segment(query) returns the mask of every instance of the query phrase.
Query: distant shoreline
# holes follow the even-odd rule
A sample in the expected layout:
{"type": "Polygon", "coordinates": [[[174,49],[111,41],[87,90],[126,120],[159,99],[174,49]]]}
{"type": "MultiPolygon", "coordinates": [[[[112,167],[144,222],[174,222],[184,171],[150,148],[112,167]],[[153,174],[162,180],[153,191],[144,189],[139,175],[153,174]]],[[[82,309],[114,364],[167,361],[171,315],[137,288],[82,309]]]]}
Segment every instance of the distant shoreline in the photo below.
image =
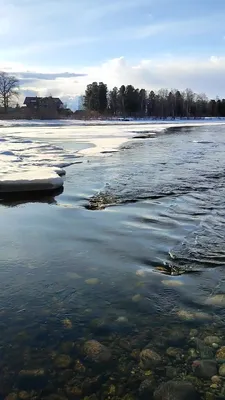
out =
{"type": "Polygon", "coordinates": [[[37,118],[24,118],[16,116],[13,116],[9,114],[0,115],[0,121],[32,121],[78,121],[87,122],[91,121],[106,122],[136,122],[134,121],[141,122],[147,122],[145,123],[154,122],[169,122],[174,123],[172,122],[193,121],[199,121],[208,120],[210,121],[225,120],[225,117],[197,117],[193,118],[189,117],[179,118],[143,118],[127,117],[123,118],[119,117],[117,118],[113,117],[97,118],[92,117],[88,118],[52,118],[47,119],[37,118]]]}

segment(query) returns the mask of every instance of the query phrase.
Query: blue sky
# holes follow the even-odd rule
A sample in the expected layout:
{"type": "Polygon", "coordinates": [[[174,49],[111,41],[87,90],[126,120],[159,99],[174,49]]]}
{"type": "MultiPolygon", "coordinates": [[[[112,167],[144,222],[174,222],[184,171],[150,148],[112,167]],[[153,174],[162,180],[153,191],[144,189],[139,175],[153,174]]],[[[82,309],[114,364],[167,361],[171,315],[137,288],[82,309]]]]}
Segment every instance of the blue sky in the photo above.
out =
{"type": "Polygon", "coordinates": [[[104,79],[109,86],[131,83],[138,86],[143,85],[147,88],[174,87],[180,88],[191,87],[197,91],[203,91],[212,96],[220,95],[225,97],[225,84],[220,82],[225,71],[225,0],[219,0],[135,0],[115,0],[111,2],[104,0],[0,0],[0,38],[1,42],[0,65],[1,69],[20,73],[24,90],[38,93],[51,92],[71,99],[83,91],[88,81],[104,79]]]}

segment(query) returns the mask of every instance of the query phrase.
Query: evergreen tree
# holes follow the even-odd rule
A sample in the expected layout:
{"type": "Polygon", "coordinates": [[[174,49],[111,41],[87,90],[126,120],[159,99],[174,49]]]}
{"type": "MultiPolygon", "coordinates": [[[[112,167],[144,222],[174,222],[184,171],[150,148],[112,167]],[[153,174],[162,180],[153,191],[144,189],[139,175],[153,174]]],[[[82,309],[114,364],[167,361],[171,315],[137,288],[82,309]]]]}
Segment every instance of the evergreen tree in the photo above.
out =
{"type": "Polygon", "coordinates": [[[106,111],[107,107],[107,94],[108,92],[107,85],[102,82],[100,82],[98,86],[98,97],[99,107],[97,111],[101,112],[99,113],[104,113],[106,111]]]}
{"type": "Polygon", "coordinates": [[[122,85],[119,90],[119,103],[120,111],[121,115],[125,116],[125,87],[126,86],[122,85]]]}
{"type": "Polygon", "coordinates": [[[109,92],[108,100],[108,104],[109,112],[112,114],[110,115],[116,116],[120,110],[119,97],[119,92],[117,87],[114,87],[112,91],[109,92]]]}
{"type": "Polygon", "coordinates": [[[117,86],[108,92],[107,84],[94,82],[87,86],[84,97],[84,108],[88,111],[95,111],[101,114],[115,116],[123,116],[159,118],[199,118],[208,116],[215,117],[225,117],[225,99],[208,100],[207,96],[203,93],[199,94],[194,93],[191,89],[187,89],[183,92],[174,89],[169,91],[166,89],[161,89],[157,92],[152,91],[148,92],[143,88],[142,89],[136,88],[132,85],[122,86],[118,89],[117,86]]]}

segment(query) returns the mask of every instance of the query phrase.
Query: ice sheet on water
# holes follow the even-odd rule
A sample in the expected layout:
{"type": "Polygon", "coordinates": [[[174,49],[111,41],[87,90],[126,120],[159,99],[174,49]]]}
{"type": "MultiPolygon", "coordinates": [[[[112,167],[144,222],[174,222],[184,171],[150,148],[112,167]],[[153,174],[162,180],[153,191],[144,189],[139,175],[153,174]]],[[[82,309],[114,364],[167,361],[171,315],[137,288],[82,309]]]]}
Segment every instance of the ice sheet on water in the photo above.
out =
{"type": "Polygon", "coordinates": [[[0,175],[0,193],[24,192],[35,191],[46,191],[57,189],[63,185],[63,179],[58,174],[58,173],[53,170],[42,169],[38,170],[31,169],[30,171],[24,171],[20,173],[19,172],[13,173],[4,174],[0,175]]]}
{"type": "MultiPolygon", "coordinates": [[[[62,168],[72,164],[76,161],[78,151],[73,145],[71,150],[66,149],[65,143],[79,143],[81,148],[83,142],[83,148],[79,151],[80,155],[91,156],[117,151],[120,146],[129,140],[133,139],[135,130],[135,135],[152,132],[156,136],[161,132],[168,128],[180,126],[196,126],[218,124],[225,124],[224,120],[214,120],[192,121],[155,121],[151,120],[133,121],[116,120],[106,121],[73,121],[69,120],[57,121],[1,121],[0,134],[0,170],[4,175],[20,173],[27,173],[35,168],[42,168],[43,179],[45,179],[45,174],[43,168],[62,168]],[[90,143],[94,146],[89,147],[90,143]]],[[[21,181],[18,174],[16,177],[21,181]]]]}
{"type": "MultiPolygon", "coordinates": [[[[15,130],[15,128],[0,128],[0,135],[5,138],[0,144],[0,171],[5,174],[25,171],[29,171],[34,166],[43,168],[50,167],[54,168],[57,167],[61,167],[72,164],[77,157],[76,152],[65,150],[60,146],[46,142],[38,140],[35,137],[28,140],[22,137],[22,132],[18,134],[15,130]]],[[[32,130],[28,132],[23,132],[25,137],[27,133],[32,136],[32,130]]]]}

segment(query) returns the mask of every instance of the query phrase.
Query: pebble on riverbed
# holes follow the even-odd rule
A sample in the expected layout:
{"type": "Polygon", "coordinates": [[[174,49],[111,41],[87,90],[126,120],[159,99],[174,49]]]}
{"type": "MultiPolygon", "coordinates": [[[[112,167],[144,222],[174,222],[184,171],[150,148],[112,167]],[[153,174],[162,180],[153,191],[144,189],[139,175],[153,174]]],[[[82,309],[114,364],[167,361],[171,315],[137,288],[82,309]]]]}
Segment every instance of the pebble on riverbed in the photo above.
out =
{"type": "Polygon", "coordinates": [[[171,347],[169,347],[166,351],[166,353],[169,357],[177,359],[180,359],[182,355],[182,349],[171,347]]]}
{"type": "Polygon", "coordinates": [[[35,369],[33,370],[22,370],[19,372],[17,385],[19,389],[23,391],[35,389],[41,389],[45,387],[47,385],[48,379],[47,375],[44,369],[35,369]]]}
{"type": "Polygon", "coordinates": [[[97,278],[89,278],[91,279],[86,279],[85,282],[86,284],[91,285],[96,285],[100,283],[99,279],[97,278]]]}
{"type": "Polygon", "coordinates": [[[111,358],[112,357],[110,349],[95,340],[90,340],[90,341],[85,342],[83,350],[84,354],[88,360],[93,362],[96,363],[103,363],[108,362],[111,358]]]}
{"type": "Polygon", "coordinates": [[[179,310],[178,312],[177,310],[177,315],[182,319],[187,321],[202,320],[211,320],[212,318],[212,316],[204,312],[196,311],[192,311],[194,312],[187,310],[179,310]]]}
{"type": "Polygon", "coordinates": [[[205,379],[209,379],[216,375],[217,373],[217,365],[216,361],[212,360],[197,360],[193,362],[192,366],[194,374],[196,377],[205,379]]]}
{"type": "Polygon", "coordinates": [[[199,398],[198,394],[196,390],[192,384],[188,382],[183,381],[169,381],[165,383],[162,383],[159,387],[154,393],[154,400],[198,400],[199,398]]]}
{"type": "Polygon", "coordinates": [[[216,359],[218,360],[220,360],[224,361],[225,359],[225,346],[223,346],[217,351],[216,355],[216,359]]]}
{"type": "Polygon", "coordinates": [[[141,384],[139,388],[139,394],[141,398],[149,398],[153,393],[155,389],[155,382],[153,378],[151,379],[147,378],[149,379],[144,380],[141,384]]]}
{"type": "Polygon", "coordinates": [[[225,377],[225,363],[221,365],[219,369],[219,375],[223,377],[225,377]]]}
{"type": "Polygon", "coordinates": [[[132,301],[135,303],[139,303],[137,302],[141,301],[142,298],[140,294],[137,294],[132,297],[132,301]]]}
{"type": "Polygon", "coordinates": [[[204,343],[207,345],[215,347],[212,345],[216,344],[220,344],[221,343],[221,339],[217,336],[207,336],[206,338],[205,336],[204,343]]]}
{"type": "Polygon", "coordinates": [[[218,294],[213,296],[212,296],[206,299],[205,304],[210,305],[221,306],[221,307],[225,305],[225,294],[218,294]]]}
{"type": "Polygon", "coordinates": [[[140,365],[141,369],[147,370],[157,366],[161,364],[162,360],[161,356],[157,353],[154,351],[150,349],[145,349],[141,351],[140,356],[140,365]]]}
{"type": "Polygon", "coordinates": [[[54,363],[56,367],[61,369],[68,368],[72,362],[72,360],[70,356],[65,354],[60,354],[62,355],[57,356],[55,360],[54,359],[54,363]]]}
{"type": "Polygon", "coordinates": [[[62,323],[65,329],[72,329],[72,323],[70,319],[67,318],[63,320],[62,323]]]}
{"type": "Polygon", "coordinates": [[[169,280],[162,280],[161,282],[164,286],[175,287],[183,286],[185,284],[179,280],[171,280],[167,279],[169,280]]]}

